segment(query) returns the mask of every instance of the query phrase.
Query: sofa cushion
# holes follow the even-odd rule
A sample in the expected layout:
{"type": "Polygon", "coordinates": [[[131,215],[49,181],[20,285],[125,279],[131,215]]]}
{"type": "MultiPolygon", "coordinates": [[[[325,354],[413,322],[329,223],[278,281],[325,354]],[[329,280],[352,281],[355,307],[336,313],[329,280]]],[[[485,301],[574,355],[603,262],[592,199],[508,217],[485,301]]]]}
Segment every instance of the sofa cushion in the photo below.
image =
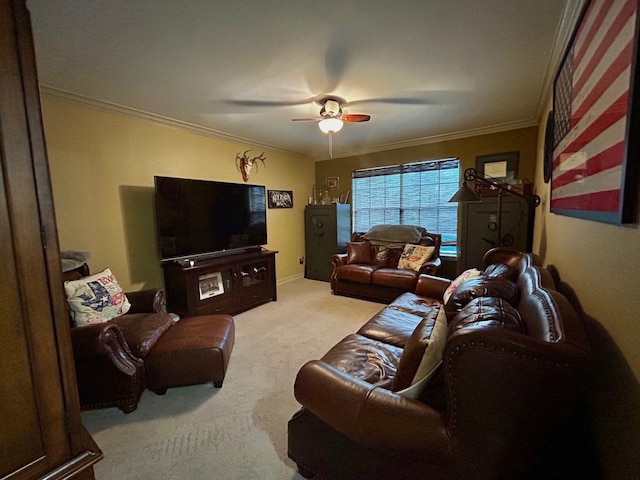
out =
{"type": "Polygon", "coordinates": [[[381,245],[373,245],[373,251],[378,253],[375,255],[377,263],[380,267],[393,268],[397,268],[398,263],[402,254],[404,246],[392,247],[381,245]]]}
{"type": "Polygon", "coordinates": [[[442,302],[433,298],[429,298],[417,295],[411,292],[407,292],[400,295],[390,303],[387,307],[388,308],[394,309],[415,314],[427,318],[435,318],[442,303],[442,302]]]}
{"type": "Polygon", "coordinates": [[[447,323],[444,308],[441,307],[435,319],[424,319],[416,328],[407,342],[397,368],[392,389],[402,395],[412,398],[419,398],[425,387],[441,364],[447,336],[447,323]]]}
{"type": "Polygon", "coordinates": [[[450,322],[462,309],[466,305],[475,298],[480,297],[496,297],[504,299],[512,305],[517,306],[519,299],[519,290],[516,284],[504,277],[490,277],[480,276],[466,280],[460,285],[451,296],[445,306],[447,318],[450,322]]]}
{"type": "Polygon", "coordinates": [[[425,317],[414,313],[407,312],[385,307],[364,324],[357,332],[358,334],[375,340],[384,342],[401,348],[404,347],[407,341],[417,326],[425,317]]]}
{"type": "Polygon", "coordinates": [[[408,269],[419,272],[423,266],[432,256],[435,250],[435,246],[427,246],[411,244],[406,244],[404,248],[396,268],[403,269],[408,269]]]}
{"type": "Polygon", "coordinates": [[[396,268],[380,268],[372,272],[371,279],[371,284],[392,287],[409,291],[414,291],[418,278],[418,274],[412,270],[404,270],[396,268]]]}
{"type": "Polygon", "coordinates": [[[329,350],[321,359],[342,371],[352,376],[365,381],[371,384],[385,388],[391,387],[402,352],[401,348],[356,334],[350,334],[329,350]]]}
{"type": "Polygon", "coordinates": [[[456,316],[450,324],[449,329],[450,334],[457,330],[464,328],[486,327],[501,328],[524,333],[526,332],[526,326],[517,309],[510,304],[505,299],[494,297],[479,297],[472,300],[466,305],[462,309],[456,316]]]}
{"type": "Polygon", "coordinates": [[[371,256],[371,246],[370,242],[366,241],[367,242],[349,242],[346,244],[347,256],[347,264],[369,264],[373,263],[371,256]]]}
{"type": "Polygon", "coordinates": [[[63,282],[68,303],[75,326],[83,326],[96,323],[103,323],[128,312],[131,306],[123,290],[111,271],[108,267],[102,272],[76,280],[63,282]]]}
{"type": "Polygon", "coordinates": [[[371,277],[373,272],[379,268],[374,265],[354,264],[350,264],[346,265],[342,265],[336,269],[336,277],[341,280],[364,284],[371,284],[371,277]]]}
{"type": "Polygon", "coordinates": [[[168,314],[154,313],[139,313],[137,314],[130,314],[114,318],[111,322],[119,326],[130,349],[135,356],[143,360],[148,356],[153,347],[160,338],[173,324],[172,317],[168,314]]]}
{"type": "Polygon", "coordinates": [[[446,304],[453,293],[463,282],[471,278],[477,277],[483,273],[480,270],[473,268],[464,271],[454,279],[446,290],[443,296],[444,303],[446,304]]]}
{"type": "Polygon", "coordinates": [[[518,269],[511,265],[503,264],[493,264],[488,266],[485,270],[483,274],[487,277],[503,277],[515,282],[519,275],[518,269]]]}

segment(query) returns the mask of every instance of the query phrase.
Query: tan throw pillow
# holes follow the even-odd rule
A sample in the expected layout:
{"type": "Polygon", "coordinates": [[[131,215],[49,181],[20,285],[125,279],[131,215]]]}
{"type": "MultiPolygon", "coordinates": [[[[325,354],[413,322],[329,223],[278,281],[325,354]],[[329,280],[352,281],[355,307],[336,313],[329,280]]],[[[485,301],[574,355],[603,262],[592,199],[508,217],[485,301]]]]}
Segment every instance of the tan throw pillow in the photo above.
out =
{"type": "Polygon", "coordinates": [[[435,249],[435,246],[427,246],[411,244],[406,244],[399,260],[397,267],[400,269],[410,269],[419,272],[422,267],[431,257],[435,249]]]}
{"type": "Polygon", "coordinates": [[[73,320],[76,326],[81,326],[105,322],[128,312],[131,306],[124,292],[109,268],[101,272],[78,280],[64,282],[65,291],[73,320]]]}
{"type": "Polygon", "coordinates": [[[373,263],[371,259],[371,246],[370,242],[366,241],[367,242],[348,242],[346,246],[347,250],[347,264],[369,264],[373,263]]]}
{"type": "Polygon", "coordinates": [[[404,397],[418,399],[429,381],[435,374],[441,365],[444,349],[447,339],[447,322],[444,309],[440,307],[436,320],[426,319],[420,323],[405,346],[394,380],[393,390],[404,397]],[[406,378],[411,376],[410,368],[416,368],[410,384],[406,387],[406,378]],[[408,371],[400,372],[404,366],[408,371]],[[422,351],[422,357],[415,354],[422,351]],[[416,357],[420,361],[416,363],[416,357]],[[405,352],[408,357],[405,359],[405,352]]]}

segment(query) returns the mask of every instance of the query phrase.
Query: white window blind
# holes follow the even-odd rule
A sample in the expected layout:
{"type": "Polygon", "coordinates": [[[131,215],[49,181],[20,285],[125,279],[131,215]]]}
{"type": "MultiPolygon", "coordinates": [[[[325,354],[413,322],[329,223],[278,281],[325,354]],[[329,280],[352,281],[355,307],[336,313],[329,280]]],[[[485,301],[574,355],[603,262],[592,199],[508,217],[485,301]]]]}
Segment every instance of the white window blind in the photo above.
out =
{"type": "Polygon", "coordinates": [[[442,234],[443,245],[450,246],[454,253],[457,239],[457,203],[450,203],[449,200],[459,188],[459,160],[450,158],[434,161],[424,161],[407,164],[357,170],[352,173],[352,210],[354,231],[365,232],[375,225],[384,224],[405,224],[422,226],[430,232],[442,234]]]}

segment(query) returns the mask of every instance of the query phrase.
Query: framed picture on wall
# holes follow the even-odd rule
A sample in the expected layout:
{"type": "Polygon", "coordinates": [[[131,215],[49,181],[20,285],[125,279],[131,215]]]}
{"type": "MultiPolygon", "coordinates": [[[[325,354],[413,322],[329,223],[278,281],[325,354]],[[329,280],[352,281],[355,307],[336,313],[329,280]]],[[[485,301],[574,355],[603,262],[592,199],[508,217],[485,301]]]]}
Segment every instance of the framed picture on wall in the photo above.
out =
{"type": "Polygon", "coordinates": [[[483,178],[489,177],[503,183],[512,183],[517,179],[519,156],[519,151],[500,153],[478,156],[476,158],[476,169],[479,175],[483,178]]]}
{"type": "Polygon", "coordinates": [[[293,208],[293,191],[273,190],[268,190],[268,208],[293,208]]]}
{"type": "Polygon", "coordinates": [[[331,190],[335,190],[339,189],[339,177],[327,177],[326,179],[326,183],[327,189],[331,190]]]}

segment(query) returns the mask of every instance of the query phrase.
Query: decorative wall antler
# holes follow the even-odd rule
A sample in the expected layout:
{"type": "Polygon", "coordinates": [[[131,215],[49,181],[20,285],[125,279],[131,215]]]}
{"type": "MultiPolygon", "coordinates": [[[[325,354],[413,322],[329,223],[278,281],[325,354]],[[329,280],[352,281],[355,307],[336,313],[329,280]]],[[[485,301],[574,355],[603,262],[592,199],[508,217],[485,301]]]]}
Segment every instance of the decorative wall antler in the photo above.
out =
{"type": "MultiPolygon", "coordinates": [[[[265,165],[264,161],[267,159],[264,156],[264,151],[258,156],[250,158],[246,155],[252,150],[248,150],[241,154],[237,152],[236,159],[236,163],[237,169],[241,172],[243,180],[246,182],[248,181],[251,169],[256,161],[259,160],[265,165]]],[[[256,164],[256,170],[258,168],[256,164]]]]}

